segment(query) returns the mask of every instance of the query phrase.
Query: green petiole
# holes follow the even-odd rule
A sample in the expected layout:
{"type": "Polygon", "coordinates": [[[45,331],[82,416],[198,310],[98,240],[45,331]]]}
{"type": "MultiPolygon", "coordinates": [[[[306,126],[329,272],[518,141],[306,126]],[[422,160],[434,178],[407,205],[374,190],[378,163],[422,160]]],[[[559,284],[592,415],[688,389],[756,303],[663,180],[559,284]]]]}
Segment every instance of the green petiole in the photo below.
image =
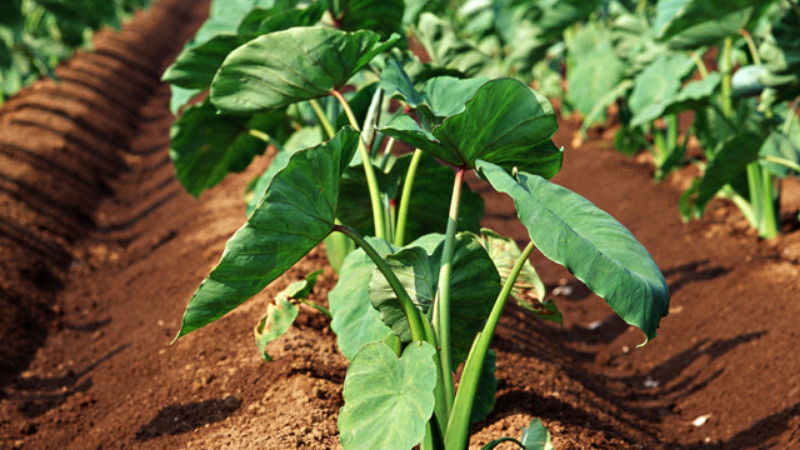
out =
{"type": "Polygon", "coordinates": [[[417,148],[413,155],[407,172],[399,205],[399,209],[397,215],[397,222],[394,243],[398,246],[403,246],[404,244],[407,219],[412,190],[417,168],[423,152],[417,148]]]}
{"type": "MultiPolygon", "coordinates": [[[[359,140],[359,152],[361,156],[368,186],[373,216],[375,232],[375,236],[385,240],[387,235],[386,230],[384,211],[380,198],[380,192],[377,180],[366,145],[362,136],[359,140]]],[[[344,109],[350,123],[353,128],[361,132],[356,119],[349,105],[340,92],[333,90],[332,95],[337,99],[344,109]]]]}
{"type": "Polygon", "coordinates": [[[319,121],[329,138],[333,138],[335,131],[323,110],[315,99],[312,99],[308,101],[310,105],[314,111],[319,121]]]}
{"type": "Polygon", "coordinates": [[[299,299],[298,302],[312,307],[316,309],[330,319],[334,318],[333,317],[331,311],[326,308],[318,304],[308,300],[304,299],[299,299]]]}
{"type": "Polygon", "coordinates": [[[466,448],[468,443],[470,420],[473,405],[486,355],[506,302],[523,267],[535,247],[532,241],[525,248],[515,263],[502,289],[495,302],[488,319],[482,331],[478,334],[466,361],[448,425],[445,437],[445,447],[456,449],[466,448]]]}
{"type": "Polygon", "coordinates": [[[442,262],[439,277],[439,286],[433,309],[433,319],[437,340],[440,346],[442,363],[442,374],[447,402],[447,410],[451,412],[454,395],[452,356],[450,344],[450,282],[452,267],[452,261],[455,248],[455,237],[457,229],[461,192],[465,168],[457,168],[451,199],[442,257],[442,262]]]}

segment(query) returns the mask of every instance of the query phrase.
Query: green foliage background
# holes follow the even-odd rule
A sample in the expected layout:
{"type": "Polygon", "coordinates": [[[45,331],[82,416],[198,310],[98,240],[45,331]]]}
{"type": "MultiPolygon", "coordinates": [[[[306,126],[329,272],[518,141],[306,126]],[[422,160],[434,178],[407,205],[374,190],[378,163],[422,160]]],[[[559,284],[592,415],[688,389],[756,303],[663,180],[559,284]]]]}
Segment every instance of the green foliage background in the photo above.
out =
{"type": "Polygon", "coordinates": [[[53,69],[61,61],[70,57],[74,49],[90,46],[92,32],[105,26],[120,27],[121,21],[132,14],[136,9],[148,6],[152,0],[3,0],[0,4],[0,103],[43,75],[54,77],[53,69]]]}

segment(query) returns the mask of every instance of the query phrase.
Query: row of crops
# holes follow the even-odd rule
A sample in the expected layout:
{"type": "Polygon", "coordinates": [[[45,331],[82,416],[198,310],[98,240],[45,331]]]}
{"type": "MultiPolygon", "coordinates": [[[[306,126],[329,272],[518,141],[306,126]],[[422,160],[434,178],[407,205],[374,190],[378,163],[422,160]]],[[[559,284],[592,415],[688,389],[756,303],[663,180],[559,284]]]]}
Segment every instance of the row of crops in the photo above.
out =
{"type": "Polygon", "coordinates": [[[709,201],[716,195],[730,198],[762,237],[776,237],[780,228],[780,179],[800,173],[800,126],[797,119],[797,98],[800,93],[800,8],[795,0],[727,1],[662,0],[658,1],[546,1],[526,2],[475,0],[465,3],[441,25],[448,45],[433,53],[438,60],[465,73],[517,76],[530,83],[550,98],[562,98],[567,111],[578,111],[583,117],[582,130],[605,122],[608,106],[616,104],[622,126],[615,136],[615,149],[629,153],[646,149],[653,155],[658,180],[687,163],[698,164],[702,173],[681,197],[680,210],[685,221],[702,215],[709,201]],[[691,127],[680,130],[678,114],[693,111],[691,127]],[[686,155],[689,142],[698,140],[702,155],[686,155]]]}
{"type": "MultiPolygon", "coordinates": [[[[780,230],[780,179],[800,173],[800,129],[795,112],[800,80],[800,7],[792,0],[709,2],[683,0],[663,1],[549,1],[473,0],[466,2],[384,2],[384,12],[370,16],[370,2],[331,2],[330,10],[344,17],[337,25],[347,31],[362,23],[385,38],[396,31],[421,44],[430,61],[421,62],[409,51],[394,50],[394,60],[400,61],[415,86],[434,75],[495,78],[509,75],[530,84],[549,98],[563,98],[564,111],[577,111],[584,117],[583,129],[605,122],[607,107],[616,103],[622,125],[615,138],[616,148],[627,153],[646,149],[654,155],[657,179],[688,163],[700,165],[703,173],[682,196],[680,212],[686,220],[701,216],[710,199],[719,194],[732,200],[762,237],[774,237],[780,230]],[[679,129],[679,113],[694,111],[689,129],[679,129]],[[699,142],[703,154],[686,154],[689,142],[699,142]],[[363,13],[366,23],[349,18],[363,13]]],[[[250,1],[222,6],[186,49],[182,58],[166,77],[175,89],[174,109],[209,86],[217,67],[231,50],[278,26],[252,15],[233,25],[250,4],[267,8],[284,2],[250,1]],[[199,58],[204,58],[205,77],[182,72],[199,58]]],[[[248,151],[235,151],[235,157],[219,147],[219,161],[209,161],[205,171],[195,168],[190,182],[179,164],[177,173],[193,195],[218,182],[228,170],[240,170],[261,147],[250,136],[248,151]],[[239,162],[222,169],[228,160],[239,162]]],[[[362,73],[354,82],[362,85],[356,107],[365,111],[379,79],[362,73]]],[[[293,131],[291,127],[279,130],[261,125],[273,143],[282,148],[293,131]]],[[[304,25],[321,19],[326,2],[317,2],[304,10],[304,25]]],[[[314,123],[313,110],[292,111],[296,124],[314,123]]],[[[302,9],[307,2],[287,2],[302,9]]]]}
{"type": "Polygon", "coordinates": [[[86,48],[91,44],[92,32],[104,26],[119,27],[122,20],[130,15],[134,10],[147,6],[152,0],[3,0],[0,4],[0,103],[40,77],[45,76],[54,77],[53,69],[60,62],[70,57],[75,48],[86,48]]]}
{"type": "Polygon", "coordinates": [[[568,89],[566,93],[566,102],[584,115],[584,127],[603,122],[605,109],[612,103],[618,104],[622,126],[615,138],[616,147],[623,151],[637,151],[645,147],[653,155],[658,179],[689,162],[700,165],[702,174],[681,197],[680,212],[685,219],[701,216],[709,201],[716,195],[731,198],[761,237],[775,237],[780,229],[780,179],[800,173],[800,127],[797,123],[797,98],[800,93],[800,7],[793,1],[661,1],[653,5],[639,1],[635,6],[614,2],[607,3],[584,23],[563,34],[564,53],[554,57],[566,59],[568,89]],[[678,128],[678,113],[693,111],[692,125],[685,131],[678,128]],[[687,156],[687,145],[693,137],[699,144],[703,154],[687,156]]]}

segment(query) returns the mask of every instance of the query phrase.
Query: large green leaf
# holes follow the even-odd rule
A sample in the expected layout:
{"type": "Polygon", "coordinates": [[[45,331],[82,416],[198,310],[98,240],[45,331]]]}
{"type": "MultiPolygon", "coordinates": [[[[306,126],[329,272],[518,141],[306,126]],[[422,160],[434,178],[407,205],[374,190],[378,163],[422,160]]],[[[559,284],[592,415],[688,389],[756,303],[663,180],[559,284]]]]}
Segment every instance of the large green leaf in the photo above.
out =
{"type": "MultiPolygon", "coordinates": [[[[304,9],[277,7],[266,9],[256,9],[249,12],[242,20],[238,32],[230,32],[217,34],[202,42],[193,42],[186,46],[178,56],[175,61],[165,72],[161,80],[187,88],[205,89],[210,86],[215,74],[227,56],[238,47],[261,35],[298,26],[309,26],[318,22],[324,12],[324,7],[312,6],[304,9]],[[251,21],[253,30],[246,28],[251,21]]],[[[313,5],[322,5],[321,2],[313,5]]]]}
{"type": "Polygon", "coordinates": [[[628,100],[630,108],[634,115],[631,122],[631,126],[636,126],[647,123],[661,117],[667,107],[675,101],[682,85],[682,80],[694,69],[694,62],[688,55],[677,53],[667,53],[658,58],[635,78],[633,90],[628,100]]]}
{"type": "Polygon", "coordinates": [[[221,65],[227,55],[235,49],[249,40],[247,36],[242,36],[235,34],[220,34],[198,45],[185,47],[178,56],[173,64],[169,66],[162,77],[163,81],[188,89],[205,89],[209,87],[217,70],[221,65]]]}
{"type": "MultiPolygon", "coordinates": [[[[458,234],[452,264],[452,274],[450,283],[451,303],[450,317],[451,323],[452,359],[454,368],[466,359],[477,332],[481,330],[500,290],[500,278],[493,263],[475,235],[468,233],[458,234]]],[[[423,313],[427,313],[438,288],[438,277],[440,272],[444,243],[442,240],[432,253],[420,248],[409,247],[387,258],[391,267],[417,306],[423,313]]],[[[411,341],[409,326],[394,292],[381,272],[375,268],[369,286],[370,301],[380,313],[383,321],[404,341],[411,341]]]]}
{"type": "Polygon", "coordinates": [[[336,15],[339,28],[346,31],[353,31],[365,29],[379,33],[382,37],[387,38],[394,32],[400,32],[403,18],[405,5],[403,0],[343,0],[336,2],[341,6],[336,15]]]}
{"type": "Polygon", "coordinates": [[[221,111],[242,114],[259,112],[284,106],[297,102],[326,96],[345,85],[352,76],[370,62],[374,56],[395,43],[396,37],[380,45],[376,45],[380,36],[370,31],[346,32],[324,27],[298,27],[261,36],[234,50],[225,60],[214,78],[211,90],[212,103],[221,111]]]}
{"type": "MultiPolygon", "coordinates": [[[[256,182],[253,189],[247,205],[247,215],[251,214],[270,185],[275,175],[285,168],[294,154],[306,148],[312,147],[321,141],[321,136],[322,130],[318,127],[304,127],[292,134],[286,142],[282,145],[269,166],[256,182]]],[[[340,199],[342,196],[342,189],[340,184],[340,199]]],[[[340,209],[344,206],[340,204],[340,209]]]]}
{"type": "Polygon", "coordinates": [[[285,169],[275,176],[266,193],[243,227],[238,230],[228,242],[219,263],[201,284],[187,306],[177,338],[208,324],[223,316],[260,291],[321,242],[333,229],[338,200],[339,180],[358,146],[359,134],[347,127],[328,142],[295,154],[285,169]]]}
{"type": "Polygon", "coordinates": [[[671,48],[692,49],[705,45],[710,45],[718,42],[723,38],[735,35],[748,24],[754,11],[774,0],[660,0],[657,6],[657,12],[655,26],[660,39],[668,41],[671,48]]]}
{"type": "Polygon", "coordinates": [[[579,195],[537,176],[520,172],[517,181],[499,167],[481,160],[477,168],[496,190],[513,197],[519,217],[537,248],[548,258],[564,266],[598,295],[604,298],[614,311],[627,322],[643,330],[648,339],[655,337],[660,319],[668,313],[669,291],[663,276],[648,252],[623,225],[579,195]]]}
{"type": "MultiPolygon", "coordinates": [[[[611,44],[611,35],[609,30],[596,24],[590,24],[578,31],[575,35],[569,48],[567,79],[568,86],[567,99],[574,108],[586,115],[601,101],[606,93],[612,91],[621,81],[626,67],[616,54],[611,44]]],[[[597,116],[597,121],[604,121],[605,114],[597,116]]]]}
{"type": "Polygon", "coordinates": [[[177,177],[186,190],[196,197],[204,190],[215,186],[230,172],[236,172],[244,170],[256,155],[262,154],[266,150],[267,143],[251,135],[250,130],[269,132],[283,120],[283,111],[278,110],[251,117],[220,115],[207,99],[203,104],[189,107],[171,127],[170,157],[175,167],[177,177]]]}
{"type": "Polygon", "coordinates": [[[469,169],[474,168],[476,159],[484,159],[508,168],[515,167],[550,178],[561,169],[562,152],[552,144],[551,138],[558,127],[552,107],[546,99],[519,81],[506,78],[486,82],[469,98],[460,99],[464,104],[464,109],[445,118],[440,124],[428,129],[418,123],[408,115],[401,115],[381,130],[386,134],[404,141],[453,165],[469,169]]]}
{"type": "Polygon", "coordinates": [[[287,29],[292,27],[301,26],[311,26],[319,22],[327,9],[328,2],[324,0],[320,0],[313,3],[302,9],[293,7],[289,4],[276,3],[274,7],[269,9],[259,8],[251,10],[238,26],[238,34],[243,35],[248,34],[253,36],[287,29]]]}
{"type": "Polygon", "coordinates": [[[434,393],[437,377],[436,365],[434,361],[435,348],[426,342],[415,342],[407,346],[399,360],[389,347],[381,342],[365,346],[354,358],[347,372],[343,393],[345,404],[340,411],[338,423],[341,444],[344,449],[390,449],[407,450],[418,444],[424,437],[426,423],[432,415],[435,402],[434,393]]]}

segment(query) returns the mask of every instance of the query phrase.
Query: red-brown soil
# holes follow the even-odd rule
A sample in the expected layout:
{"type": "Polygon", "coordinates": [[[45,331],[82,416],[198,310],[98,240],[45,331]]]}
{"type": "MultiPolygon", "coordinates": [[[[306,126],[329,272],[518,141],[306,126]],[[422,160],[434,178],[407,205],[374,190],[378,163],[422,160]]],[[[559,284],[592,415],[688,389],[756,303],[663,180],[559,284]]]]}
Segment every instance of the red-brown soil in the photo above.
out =
{"type": "MultiPolygon", "coordinates": [[[[293,331],[269,347],[275,362],[262,363],[255,350],[251,331],[269,300],[289,282],[326,265],[320,248],[255,298],[225,318],[169,347],[189,296],[218,259],[228,237],[244,220],[243,188],[268,162],[263,157],[246,173],[232,176],[196,200],[181,190],[169,161],[169,90],[158,82],[159,75],[202,17],[202,7],[178,0],[162,0],[151,11],[137,16],[121,33],[100,32],[94,53],[81,53],[57,70],[62,82],[40,81],[0,108],[0,431],[0,448],[338,448],[336,423],[346,365],[326,319],[304,308],[293,331]]],[[[554,180],[580,193],[617,217],[645,244],[663,270],[673,295],[669,316],[663,320],[658,338],[637,349],[644,336],[617,319],[606,305],[563,270],[537,256],[533,259],[566,319],[563,328],[541,322],[510,306],[496,338],[500,385],[494,413],[474,428],[473,447],[505,435],[516,436],[533,417],[541,418],[551,431],[557,448],[739,449],[744,448],[800,448],[800,361],[796,352],[800,314],[800,234],[795,218],[800,202],[800,182],[784,182],[785,234],[772,242],[759,241],[727,203],[714,202],[705,219],[686,225],[680,223],[676,205],[685,173],[656,185],[647,164],[615,153],[602,139],[572,147],[577,122],[563,119],[556,143],[566,146],[565,168],[554,180]],[[702,426],[692,425],[698,417],[708,417],[702,426]]],[[[485,225],[524,241],[526,233],[516,221],[510,201],[475,184],[487,197],[485,225]]],[[[323,304],[336,276],[327,266],[312,299],[323,304]]]]}

